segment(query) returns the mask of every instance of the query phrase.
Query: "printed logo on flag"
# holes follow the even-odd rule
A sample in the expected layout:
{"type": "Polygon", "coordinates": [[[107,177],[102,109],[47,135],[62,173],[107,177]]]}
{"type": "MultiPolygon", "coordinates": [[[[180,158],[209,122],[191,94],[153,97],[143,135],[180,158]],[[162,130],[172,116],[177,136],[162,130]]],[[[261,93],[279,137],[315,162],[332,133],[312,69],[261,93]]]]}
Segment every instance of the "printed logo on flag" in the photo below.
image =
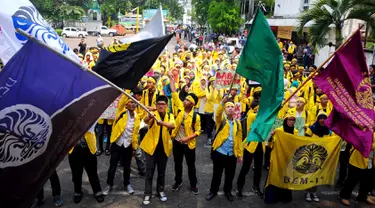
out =
{"type": "Polygon", "coordinates": [[[18,104],[5,108],[0,111],[0,168],[20,166],[33,160],[40,155],[44,153],[48,145],[48,143],[52,133],[52,125],[51,118],[42,110],[32,105],[24,104],[18,104]]]}
{"type": "MultiPolygon", "coordinates": [[[[64,42],[54,30],[43,18],[34,6],[21,6],[15,13],[12,17],[14,29],[20,29],[28,33],[32,36],[37,38],[45,43],[49,45],[54,45],[58,44],[61,48],[62,53],[65,54],[70,50],[69,46],[64,42]]],[[[28,39],[24,36],[16,32],[16,36],[18,40],[20,40],[22,44],[26,43],[28,39]]]]}
{"type": "Polygon", "coordinates": [[[357,87],[356,92],[356,97],[357,101],[362,108],[371,109],[373,108],[373,96],[370,81],[368,77],[367,77],[363,79],[357,87]]]}
{"type": "Polygon", "coordinates": [[[305,145],[298,148],[294,154],[292,161],[293,167],[296,171],[302,174],[307,174],[314,173],[321,169],[323,165],[327,158],[328,154],[327,150],[322,146],[320,146],[315,144],[311,144],[309,145],[305,145]]]}

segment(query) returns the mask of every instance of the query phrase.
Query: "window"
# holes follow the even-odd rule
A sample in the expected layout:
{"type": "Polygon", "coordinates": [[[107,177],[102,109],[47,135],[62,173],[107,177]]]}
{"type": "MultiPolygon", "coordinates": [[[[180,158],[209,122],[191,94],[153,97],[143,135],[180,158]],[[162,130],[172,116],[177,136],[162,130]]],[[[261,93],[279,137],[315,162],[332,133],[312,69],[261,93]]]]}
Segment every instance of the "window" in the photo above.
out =
{"type": "Polygon", "coordinates": [[[71,28],[71,31],[78,31],[74,28],[71,28]]]}
{"type": "Polygon", "coordinates": [[[306,5],[304,6],[303,7],[304,12],[305,11],[309,9],[309,7],[310,6],[306,5]]]}
{"type": "Polygon", "coordinates": [[[304,4],[309,4],[309,0],[304,0],[304,4]]]}
{"type": "Polygon", "coordinates": [[[108,29],[105,27],[100,28],[103,30],[104,30],[108,29]]]}

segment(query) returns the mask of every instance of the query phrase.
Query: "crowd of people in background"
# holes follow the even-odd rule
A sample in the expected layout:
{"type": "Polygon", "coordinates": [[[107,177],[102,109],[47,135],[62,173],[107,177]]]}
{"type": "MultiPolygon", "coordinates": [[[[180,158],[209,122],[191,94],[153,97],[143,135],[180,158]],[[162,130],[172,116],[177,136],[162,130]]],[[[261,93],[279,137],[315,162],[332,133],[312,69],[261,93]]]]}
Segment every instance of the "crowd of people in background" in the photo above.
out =
{"type": "MultiPolygon", "coordinates": [[[[187,26],[187,29],[180,28],[176,31],[180,38],[174,50],[163,52],[146,75],[140,80],[138,87],[128,92],[154,114],[150,114],[126,96],[122,96],[114,120],[99,119],[96,128],[96,135],[86,134],[69,154],[69,162],[72,172],[74,187],[74,203],[80,203],[83,194],[81,190],[83,168],[87,173],[97,202],[104,202],[104,196],[111,194],[116,170],[120,164],[123,168],[123,184],[126,192],[130,194],[134,193],[130,178],[130,166],[133,156],[136,160],[139,175],[145,178],[143,205],[151,204],[153,176],[157,168],[156,192],[159,199],[163,202],[167,201],[165,186],[165,173],[167,168],[174,168],[175,182],[172,186],[172,191],[178,191],[182,186],[183,157],[185,157],[188,170],[190,191],[195,195],[199,194],[198,184],[200,172],[195,167],[196,152],[197,140],[206,138],[206,144],[211,146],[211,158],[213,162],[212,181],[206,200],[210,201],[216,196],[220,188],[223,171],[225,175],[223,190],[227,199],[233,201],[232,189],[237,163],[243,163],[236,182],[236,196],[242,199],[245,186],[245,179],[254,161],[254,175],[251,190],[258,196],[264,198],[266,203],[288,202],[292,201],[292,191],[269,186],[264,190],[260,183],[262,176],[262,168],[268,170],[272,161],[278,159],[270,157],[273,146],[272,133],[267,143],[253,142],[247,144],[243,143],[259,108],[262,86],[250,84],[249,80],[242,78],[240,86],[229,89],[216,89],[215,84],[215,74],[221,70],[231,70],[235,71],[243,48],[246,43],[245,35],[238,35],[239,43],[230,54],[227,45],[228,36],[220,35],[214,38],[204,39],[203,34],[187,26]],[[97,173],[97,157],[104,154],[110,158],[106,183],[106,187],[102,190],[97,173]],[[234,119],[234,103],[241,103],[241,119],[234,119]],[[167,167],[167,160],[174,154],[174,167],[167,167]],[[184,43],[184,39],[196,43],[197,47],[184,43]]],[[[290,134],[313,137],[328,137],[335,134],[323,125],[333,107],[327,96],[313,82],[309,82],[279,111],[277,119],[282,120],[281,125],[274,126],[273,130],[278,129],[290,134]]],[[[336,187],[340,191],[340,199],[343,204],[350,205],[351,192],[359,181],[361,191],[356,199],[375,206],[374,190],[375,185],[369,171],[373,172],[374,157],[365,158],[359,154],[350,154],[356,150],[344,141],[340,157],[340,170],[336,187]]],[[[293,93],[316,67],[313,63],[313,48],[308,44],[296,45],[291,41],[283,41],[276,39],[284,56],[284,80],[285,100],[293,93]]],[[[75,51],[85,65],[90,69],[95,65],[104,42],[99,36],[96,47],[88,47],[83,38],[75,51]]],[[[315,187],[306,191],[305,200],[319,202],[318,191],[315,187]]],[[[53,191],[56,207],[63,204],[59,190],[53,191]]],[[[52,190],[59,189],[57,185],[58,176],[51,177],[52,190]]],[[[375,86],[374,66],[370,66],[371,82],[374,90],[375,86]]],[[[35,202],[40,205],[44,200],[41,194],[35,202]]],[[[112,44],[120,44],[116,38],[112,44]]]]}

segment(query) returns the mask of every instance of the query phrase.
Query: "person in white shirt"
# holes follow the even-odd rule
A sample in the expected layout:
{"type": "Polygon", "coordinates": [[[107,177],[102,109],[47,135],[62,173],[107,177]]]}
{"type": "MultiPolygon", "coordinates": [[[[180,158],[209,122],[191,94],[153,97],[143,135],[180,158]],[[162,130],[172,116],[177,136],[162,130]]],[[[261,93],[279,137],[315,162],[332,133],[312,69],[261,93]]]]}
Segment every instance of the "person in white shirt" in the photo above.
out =
{"type": "Polygon", "coordinates": [[[134,190],[130,184],[130,174],[131,170],[130,168],[132,157],[138,147],[138,133],[140,126],[140,117],[135,113],[136,105],[134,101],[125,96],[123,96],[120,101],[116,115],[116,118],[113,124],[112,134],[110,140],[112,144],[110,151],[111,151],[110,166],[108,171],[107,182],[107,187],[103,190],[103,195],[107,195],[111,192],[113,185],[115,174],[119,162],[122,158],[123,164],[123,180],[124,186],[126,190],[129,194],[133,194],[134,190]]]}

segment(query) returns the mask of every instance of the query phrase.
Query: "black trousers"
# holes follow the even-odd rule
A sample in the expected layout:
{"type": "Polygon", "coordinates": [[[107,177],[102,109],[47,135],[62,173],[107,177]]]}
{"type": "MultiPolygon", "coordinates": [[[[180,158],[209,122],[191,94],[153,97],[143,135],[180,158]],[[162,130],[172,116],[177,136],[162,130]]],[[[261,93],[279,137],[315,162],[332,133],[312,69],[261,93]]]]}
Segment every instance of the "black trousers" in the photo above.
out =
{"type": "Polygon", "coordinates": [[[164,152],[164,150],[162,151],[158,151],[160,150],[156,149],[154,155],[150,155],[146,153],[145,154],[146,167],[145,186],[145,195],[150,196],[152,195],[152,186],[153,176],[156,168],[157,166],[157,173],[158,171],[157,180],[157,186],[156,188],[158,193],[164,191],[165,181],[165,175],[168,158],[164,152]]]}
{"type": "Polygon", "coordinates": [[[100,183],[97,172],[97,157],[90,152],[89,148],[85,147],[86,148],[83,148],[79,145],[77,145],[69,156],[68,158],[72,173],[72,181],[73,179],[75,193],[82,193],[81,186],[82,188],[82,179],[83,169],[85,169],[89,179],[94,194],[101,192],[101,188],[100,183]]]}
{"type": "Polygon", "coordinates": [[[264,161],[264,165],[267,169],[268,168],[270,167],[270,163],[272,148],[271,148],[268,146],[266,146],[264,157],[265,163],[264,161]]]}
{"type": "Polygon", "coordinates": [[[113,186],[115,174],[118,164],[122,157],[123,167],[123,182],[125,187],[130,184],[131,163],[133,152],[132,146],[130,144],[130,146],[126,148],[123,146],[119,147],[116,143],[112,143],[111,150],[110,166],[108,171],[107,182],[108,185],[113,186]]]}
{"type": "Polygon", "coordinates": [[[218,193],[221,182],[221,178],[224,170],[225,170],[224,191],[226,193],[230,193],[232,189],[232,185],[235,173],[236,166],[237,160],[235,156],[227,156],[215,151],[212,152],[213,168],[213,174],[211,184],[210,192],[213,193],[218,193]]]}
{"type": "MultiPolygon", "coordinates": [[[[56,169],[52,174],[49,179],[51,184],[52,191],[52,195],[53,197],[61,195],[61,187],[58,175],[57,174],[56,169]]],[[[43,201],[44,197],[44,190],[42,189],[39,193],[37,197],[37,198],[39,201],[43,201]]]]}
{"type": "Polygon", "coordinates": [[[215,124],[215,123],[212,116],[214,115],[211,113],[206,113],[205,116],[206,123],[207,133],[207,138],[209,139],[213,139],[213,131],[215,124]]]}
{"type": "Polygon", "coordinates": [[[205,119],[206,115],[204,114],[198,113],[201,119],[201,131],[202,129],[204,133],[205,132],[207,131],[206,120],[205,119]]]}
{"type": "Polygon", "coordinates": [[[188,174],[190,182],[190,187],[195,187],[197,184],[196,170],[195,161],[196,158],[195,149],[191,149],[185,144],[181,144],[175,140],[173,140],[173,153],[174,157],[175,173],[175,182],[179,184],[182,183],[183,163],[183,158],[185,155],[186,162],[188,169],[188,174]]]}
{"type": "Polygon", "coordinates": [[[348,171],[348,167],[349,163],[350,155],[351,144],[347,144],[346,147],[345,151],[341,151],[340,153],[339,160],[340,166],[339,173],[338,184],[344,184],[344,182],[347,176],[348,171]]]}
{"type": "Polygon", "coordinates": [[[367,195],[371,190],[371,182],[373,179],[373,175],[374,171],[369,169],[360,169],[356,167],[349,164],[348,178],[345,181],[343,189],[340,192],[340,197],[344,199],[350,199],[352,192],[357,184],[359,183],[359,193],[357,197],[357,201],[364,201],[367,199],[367,195]]]}
{"type": "Polygon", "coordinates": [[[109,150],[110,144],[110,140],[112,129],[112,125],[108,125],[107,120],[106,121],[105,119],[103,124],[97,124],[97,130],[98,146],[98,150],[102,151],[102,153],[104,149],[103,148],[104,138],[106,134],[107,136],[107,140],[105,150],[109,150]]]}
{"type": "Polygon", "coordinates": [[[260,181],[261,179],[261,175],[263,160],[263,152],[262,143],[258,143],[257,147],[254,153],[251,153],[244,149],[243,162],[237,182],[237,189],[242,191],[245,183],[246,176],[250,169],[253,158],[254,158],[254,162],[255,168],[253,180],[253,187],[255,187],[259,188],[260,181]]]}

